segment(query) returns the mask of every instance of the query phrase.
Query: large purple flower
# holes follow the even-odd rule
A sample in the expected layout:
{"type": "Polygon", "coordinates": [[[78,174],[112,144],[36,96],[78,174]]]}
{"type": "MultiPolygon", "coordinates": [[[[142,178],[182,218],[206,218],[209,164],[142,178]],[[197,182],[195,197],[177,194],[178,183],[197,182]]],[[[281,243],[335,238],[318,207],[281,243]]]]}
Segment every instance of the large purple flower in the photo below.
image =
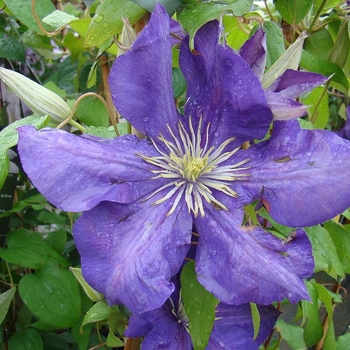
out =
{"type": "Polygon", "coordinates": [[[37,131],[31,127],[20,128],[19,150],[24,168],[35,186],[56,206],[67,211],[84,211],[74,226],[74,237],[80,253],[84,277],[91,286],[104,294],[110,304],[122,302],[136,314],[161,307],[174,290],[174,285],[170,280],[179,270],[190,245],[193,225],[199,235],[195,269],[200,283],[224,303],[236,305],[249,302],[264,304],[287,297],[293,302],[308,298],[302,278],[308,277],[313,269],[311,246],[302,230],[297,230],[291,243],[285,244],[259,227],[242,226],[244,205],[260,199],[277,222],[294,227],[313,225],[325,221],[350,206],[350,189],[346,182],[350,171],[350,165],[343,160],[350,155],[350,143],[329,132],[301,130],[297,121],[275,121],[272,134],[268,141],[254,144],[254,140],[263,138],[268,133],[273,116],[259,78],[245,60],[228,47],[219,44],[219,24],[214,21],[202,26],[195,38],[195,53],[190,52],[187,37],[181,45],[180,64],[188,85],[188,96],[184,115],[179,114],[174,103],[171,76],[171,41],[169,31],[169,17],[159,4],[150,21],[129,51],[117,59],[110,73],[110,84],[114,102],[119,112],[148,138],[141,141],[130,135],[108,140],[87,136],[77,136],[56,130],[37,131]],[[254,145],[246,149],[240,147],[246,140],[254,145]]]}
{"type": "MultiPolygon", "coordinates": [[[[193,350],[193,346],[188,327],[188,318],[182,301],[179,281],[175,278],[173,281],[176,287],[173,293],[164,304],[160,308],[141,314],[132,315],[129,322],[129,326],[124,334],[128,337],[144,337],[142,344],[141,349],[160,349],[162,348],[170,350],[193,350]]],[[[260,325],[259,334],[254,341],[254,332],[250,306],[249,304],[243,304],[238,306],[219,303],[215,311],[215,320],[206,349],[209,350],[228,349],[233,350],[256,350],[263,341],[265,341],[272,330],[277,319],[280,313],[272,306],[258,306],[260,317],[260,325]]]]}

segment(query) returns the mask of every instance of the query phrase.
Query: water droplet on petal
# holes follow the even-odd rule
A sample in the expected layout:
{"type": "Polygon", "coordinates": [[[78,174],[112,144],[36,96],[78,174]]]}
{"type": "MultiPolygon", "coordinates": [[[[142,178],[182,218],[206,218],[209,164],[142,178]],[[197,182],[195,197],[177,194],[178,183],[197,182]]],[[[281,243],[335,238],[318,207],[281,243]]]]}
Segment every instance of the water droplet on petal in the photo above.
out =
{"type": "Polygon", "coordinates": [[[225,63],[227,67],[228,66],[230,67],[233,66],[233,63],[231,59],[226,59],[225,63]]]}
{"type": "Polygon", "coordinates": [[[148,122],[149,120],[149,116],[145,116],[147,117],[143,117],[142,119],[144,122],[148,122]]]}

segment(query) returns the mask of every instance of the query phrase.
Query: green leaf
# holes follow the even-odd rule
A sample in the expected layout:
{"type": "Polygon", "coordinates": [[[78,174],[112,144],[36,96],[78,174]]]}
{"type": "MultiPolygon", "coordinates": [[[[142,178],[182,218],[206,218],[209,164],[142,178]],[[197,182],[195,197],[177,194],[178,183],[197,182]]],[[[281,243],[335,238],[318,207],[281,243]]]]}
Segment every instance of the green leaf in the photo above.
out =
{"type": "Polygon", "coordinates": [[[303,50],[302,56],[300,62],[300,66],[307,71],[319,73],[332,78],[331,80],[338,83],[347,91],[349,87],[349,82],[346,76],[341,68],[335,64],[328,61],[324,59],[318,57],[307,51],[303,50]]]}
{"type": "Polygon", "coordinates": [[[335,222],[331,220],[324,224],[324,228],[328,231],[333,241],[339,257],[341,263],[345,273],[350,273],[350,225],[346,225],[344,226],[335,222]]]}
{"type": "Polygon", "coordinates": [[[305,349],[306,350],[307,347],[303,338],[303,329],[297,326],[292,325],[287,323],[281,319],[278,319],[276,323],[276,328],[280,333],[283,339],[290,345],[292,349],[304,350],[305,349]]]}
{"type": "Polygon", "coordinates": [[[80,315],[80,303],[81,305],[80,293],[78,284],[71,272],[58,266],[52,265],[46,265],[34,274],[25,275],[20,281],[19,286],[19,294],[24,302],[36,316],[40,319],[41,323],[35,324],[37,327],[44,323],[58,329],[69,327],[73,325],[78,319],[80,315]]]}
{"type": "Polygon", "coordinates": [[[16,145],[18,141],[18,136],[16,128],[23,125],[33,125],[37,127],[37,128],[41,128],[45,126],[49,123],[49,117],[45,116],[46,117],[41,117],[34,115],[25,118],[17,121],[11,124],[4,129],[0,133],[0,188],[2,188],[7,176],[9,169],[9,159],[7,154],[7,150],[12,147],[16,145]]]}
{"type": "Polygon", "coordinates": [[[252,316],[253,325],[254,329],[254,334],[253,339],[254,341],[257,337],[259,333],[260,329],[260,324],[261,320],[259,311],[256,304],[254,303],[250,303],[251,312],[252,316]]]}
{"type": "Polygon", "coordinates": [[[303,300],[302,302],[301,300],[303,312],[303,319],[307,320],[304,329],[304,339],[307,346],[311,346],[316,344],[323,336],[323,330],[322,325],[320,321],[318,306],[318,292],[310,282],[306,281],[306,285],[312,302],[303,300]]]}
{"type": "Polygon", "coordinates": [[[6,58],[9,60],[13,60],[21,62],[25,62],[25,52],[23,44],[21,43],[16,39],[12,37],[0,37],[0,57],[2,58],[6,58]]]}
{"type": "Polygon", "coordinates": [[[242,16],[248,12],[249,12],[253,2],[252,0],[237,0],[231,5],[226,2],[214,2],[198,3],[189,5],[182,10],[178,15],[178,19],[185,30],[190,36],[190,47],[192,51],[194,48],[194,37],[199,28],[206,23],[212,20],[216,19],[222,14],[227,11],[231,12],[236,16],[242,16]]]}
{"type": "Polygon", "coordinates": [[[308,95],[302,98],[303,104],[309,106],[308,113],[311,118],[314,114],[316,118],[314,122],[314,128],[320,129],[324,129],[328,123],[329,117],[328,94],[324,92],[325,87],[317,87],[308,94],[308,95]]]}
{"type": "Polygon", "coordinates": [[[0,324],[2,323],[6,316],[12,300],[15,294],[16,290],[16,288],[14,287],[10,289],[1,294],[0,295],[0,324]]]}
{"type": "MultiPolygon", "coordinates": [[[[117,136],[113,126],[107,127],[101,127],[89,126],[85,128],[84,133],[84,134],[88,134],[98,136],[102,138],[114,138],[117,136]]],[[[122,135],[126,133],[120,132],[124,130],[122,126],[127,124],[125,123],[119,123],[121,124],[117,124],[117,128],[121,136],[122,135]]]]}
{"type": "Polygon", "coordinates": [[[329,31],[325,28],[313,33],[305,40],[304,49],[310,53],[318,57],[323,59],[327,59],[330,52],[333,46],[333,41],[329,31]]]}
{"type": "Polygon", "coordinates": [[[326,309],[328,316],[328,328],[326,336],[325,335],[323,350],[333,350],[336,348],[335,337],[333,319],[333,315],[332,298],[328,290],[322,285],[311,281],[311,282],[317,291],[319,296],[319,298],[323,303],[326,309]]]}
{"type": "Polygon", "coordinates": [[[194,262],[188,262],[183,269],[181,276],[181,294],[183,301],[183,305],[189,321],[188,327],[192,340],[194,346],[194,350],[205,349],[207,345],[215,319],[215,309],[219,301],[198,282],[195,271],[194,262]]]}
{"type": "Polygon", "coordinates": [[[62,257],[39,233],[25,229],[18,229],[9,232],[6,238],[8,248],[0,248],[0,257],[8,262],[16,264],[26,268],[36,269],[41,267],[49,261],[57,262],[63,266],[68,266],[67,260],[62,257]]]}
{"type": "Polygon", "coordinates": [[[263,22],[263,28],[265,32],[266,36],[267,51],[266,62],[266,68],[269,69],[285,51],[284,39],[282,31],[279,25],[274,22],[268,21],[263,22]]]}
{"type": "Polygon", "coordinates": [[[275,3],[276,8],[281,15],[285,21],[292,25],[297,25],[307,14],[310,10],[313,2],[313,0],[274,0],[274,5],[275,3]]]}
{"type": "MultiPolygon", "coordinates": [[[[178,8],[182,5],[182,1],[180,0],[158,0],[160,4],[164,7],[170,16],[172,16],[176,10],[178,8]]],[[[150,12],[153,12],[155,6],[156,0],[134,0],[132,1],[141,6],[145,9],[150,12]]]]}
{"type": "Polygon", "coordinates": [[[31,196],[22,200],[17,201],[13,206],[12,209],[0,214],[0,218],[9,216],[13,213],[19,212],[28,207],[30,207],[34,209],[35,210],[40,210],[44,209],[47,205],[47,201],[41,194],[38,194],[31,196]]]}
{"type": "Polygon", "coordinates": [[[338,337],[336,344],[336,349],[339,350],[347,350],[349,349],[350,339],[350,333],[349,333],[342,335],[338,337]]]}
{"type": "Polygon", "coordinates": [[[146,10],[141,7],[130,0],[107,0],[98,6],[98,7],[89,27],[85,40],[85,44],[87,47],[98,46],[102,45],[105,41],[114,35],[121,33],[123,26],[122,18],[128,18],[130,23],[133,24],[145,14],[146,10]]]}
{"type": "Polygon", "coordinates": [[[80,101],[78,108],[76,112],[76,116],[80,121],[89,126],[102,127],[109,127],[109,115],[107,110],[104,104],[97,98],[90,97],[84,99],[80,101]]]}
{"type": "MultiPolygon", "coordinates": [[[[38,26],[36,22],[32,12],[31,5],[32,1],[26,0],[27,1],[19,0],[5,0],[4,2],[14,15],[25,25],[29,28],[38,33],[42,33],[38,26]]],[[[56,10],[55,8],[51,1],[52,0],[40,0],[36,2],[35,10],[36,9],[37,16],[41,19],[56,10]]],[[[44,25],[47,30],[52,30],[49,27],[44,25]]]]}
{"type": "Polygon", "coordinates": [[[107,320],[110,314],[112,309],[107,305],[105,301],[99,301],[91,307],[89,311],[86,314],[83,320],[81,327],[82,330],[83,326],[89,323],[93,323],[101,321],[107,320]]]}
{"type": "Polygon", "coordinates": [[[109,332],[113,334],[116,333],[122,335],[124,332],[125,328],[128,324],[128,320],[119,310],[118,306],[113,306],[110,314],[108,317],[109,332]]]}
{"type": "Polygon", "coordinates": [[[101,301],[105,298],[102,294],[98,292],[89,285],[84,278],[83,279],[82,273],[80,268],[76,268],[70,267],[70,270],[79,283],[83,289],[85,293],[92,301],[97,302],[101,301]]]}
{"type": "Polygon", "coordinates": [[[177,98],[181,96],[186,90],[186,86],[187,87],[185,79],[180,69],[178,68],[172,68],[172,84],[174,93],[174,97],[177,98]]]}
{"type": "Polygon", "coordinates": [[[326,272],[335,279],[339,276],[344,276],[344,272],[335,247],[331,237],[326,229],[319,225],[316,226],[305,228],[305,230],[312,245],[312,248],[315,260],[315,272],[322,271],[326,272]]]}
{"type": "Polygon", "coordinates": [[[59,10],[55,10],[55,11],[49,14],[48,16],[44,17],[42,21],[47,24],[55,30],[62,28],[69,23],[74,20],[77,20],[78,18],[72,15],[70,15],[65,12],[59,10]]]}
{"type": "Polygon", "coordinates": [[[36,350],[43,350],[43,344],[42,339],[39,333],[35,329],[29,328],[30,329],[25,329],[24,331],[17,333],[14,334],[10,339],[8,345],[9,350],[29,350],[27,349],[36,350]]]}
{"type": "Polygon", "coordinates": [[[240,19],[236,17],[232,17],[231,15],[225,15],[223,18],[223,25],[225,29],[225,36],[227,44],[232,48],[237,51],[238,51],[245,42],[249,37],[248,32],[250,31],[250,27],[246,23],[242,23],[240,19]],[[246,30],[242,30],[242,28],[245,29],[246,30]]]}

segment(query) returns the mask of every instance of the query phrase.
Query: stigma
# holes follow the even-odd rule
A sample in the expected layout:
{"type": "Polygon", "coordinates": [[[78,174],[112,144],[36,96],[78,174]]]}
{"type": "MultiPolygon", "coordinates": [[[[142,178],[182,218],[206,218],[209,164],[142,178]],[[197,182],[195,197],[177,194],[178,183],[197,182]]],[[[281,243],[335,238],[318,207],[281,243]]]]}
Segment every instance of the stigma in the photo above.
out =
{"type": "Polygon", "coordinates": [[[193,213],[196,218],[198,215],[205,216],[203,201],[207,202],[216,208],[228,211],[228,209],[225,205],[215,198],[215,192],[221,192],[230,197],[237,198],[238,194],[230,187],[233,181],[242,180],[248,177],[247,166],[243,167],[251,159],[246,159],[233,164],[221,165],[234,156],[241,147],[225,152],[226,147],[236,139],[234,138],[229,138],[217,147],[209,146],[209,133],[210,123],[208,123],[205,129],[205,133],[202,133],[202,118],[200,118],[197,130],[194,130],[191,118],[189,118],[189,130],[179,121],[178,125],[179,137],[176,137],[174,133],[167,124],[167,128],[173,140],[166,140],[160,132],[158,138],[164,145],[167,151],[161,150],[152,139],[152,143],[160,155],[155,157],[150,157],[138,154],[144,161],[155,166],[150,170],[153,174],[152,180],[161,178],[170,180],[145,199],[145,201],[167,188],[168,190],[167,194],[151,204],[158,205],[168,200],[172,200],[172,205],[167,215],[171,215],[175,210],[178,204],[184,199],[187,205],[188,211],[193,213]]]}

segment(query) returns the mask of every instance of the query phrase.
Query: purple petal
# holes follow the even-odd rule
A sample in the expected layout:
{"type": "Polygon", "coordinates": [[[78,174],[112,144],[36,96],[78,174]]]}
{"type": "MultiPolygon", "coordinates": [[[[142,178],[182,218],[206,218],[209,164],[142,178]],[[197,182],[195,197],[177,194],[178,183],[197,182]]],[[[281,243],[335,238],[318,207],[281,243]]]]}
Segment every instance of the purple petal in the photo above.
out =
{"type": "Polygon", "coordinates": [[[142,203],[120,204],[108,202],[103,202],[90,211],[84,213],[76,222],[74,228],[74,236],[76,244],[82,258],[82,269],[84,277],[93,288],[104,294],[109,304],[114,304],[120,301],[135,313],[144,312],[161,306],[174,290],[174,284],[169,282],[171,277],[177,273],[189,248],[191,237],[192,222],[184,201],[179,203],[173,214],[168,216],[166,214],[169,210],[165,203],[154,206],[148,201],[142,203]]]}
{"type": "Polygon", "coordinates": [[[151,191],[159,185],[159,181],[150,181],[149,179],[152,175],[149,171],[149,166],[139,157],[135,153],[153,155],[157,154],[154,149],[147,141],[140,141],[134,136],[124,136],[114,139],[103,139],[87,136],[77,136],[60,130],[46,129],[38,131],[32,126],[18,128],[19,138],[18,147],[23,167],[33,184],[49,201],[59,208],[69,211],[76,212],[88,210],[104,200],[119,202],[130,202],[151,191]]]}
{"type": "Polygon", "coordinates": [[[249,163],[251,167],[249,181],[241,184],[246,187],[246,191],[255,194],[259,192],[265,206],[274,220],[284,225],[295,227],[311,226],[325,221],[337,215],[350,206],[350,189],[349,184],[350,164],[347,160],[350,156],[350,145],[349,141],[342,139],[333,133],[323,130],[301,130],[298,121],[275,122],[272,136],[269,141],[249,150],[251,159],[249,163]]]}
{"type": "Polygon", "coordinates": [[[272,91],[286,98],[290,98],[294,99],[310,91],[323,83],[327,80],[327,77],[319,74],[299,71],[288,69],[268,88],[268,91],[272,91]]]}
{"type": "Polygon", "coordinates": [[[189,48],[188,37],[182,42],[180,56],[180,66],[187,81],[188,88],[187,95],[188,99],[185,108],[185,114],[192,117],[195,126],[199,117],[203,117],[203,125],[209,122],[211,123],[210,134],[219,143],[233,136],[238,137],[241,141],[264,137],[272,120],[272,115],[267,103],[259,80],[249,66],[241,57],[228,47],[224,47],[218,44],[220,28],[217,20],[206,24],[198,31],[195,40],[195,47],[196,53],[192,53],[189,48]]]}
{"type": "Polygon", "coordinates": [[[144,340],[143,340],[141,349],[145,350],[152,349],[183,350],[192,350],[193,348],[190,336],[181,323],[179,323],[175,315],[172,313],[170,308],[163,306],[161,309],[153,310],[143,314],[137,315],[132,315],[129,322],[129,326],[125,333],[126,336],[131,337],[136,337],[145,336],[144,340]]]}
{"type": "Polygon", "coordinates": [[[254,34],[251,38],[244,43],[239,51],[239,55],[247,62],[253,71],[256,76],[261,80],[265,69],[266,59],[266,37],[264,32],[262,28],[259,28],[254,34]]]}
{"type": "Polygon", "coordinates": [[[309,299],[304,283],[301,279],[311,275],[314,267],[310,242],[303,231],[297,232],[295,238],[289,245],[284,245],[281,241],[259,228],[240,226],[241,214],[237,215],[237,210],[229,212],[223,210],[215,211],[205,203],[206,209],[206,217],[194,219],[199,236],[199,240],[196,258],[196,268],[198,280],[208,290],[225,303],[238,305],[243,303],[252,302],[263,304],[269,304],[274,301],[279,301],[286,297],[293,303],[303,299],[309,299]]]}
{"type": "Polygon", "coordinates": [[[162,128],[166,130],[165,125],[168,124],[174,131],[178,122],[178,113],[175,107],[172,86],[172,79],[171,70],[172,64],[170,30],[169,17],[163,7],[158,4],[155,9],[148,24],[140,34],[129,51],[117,58],[111,70],[109,77],[109,82],[113,101],[118,111],[139,131],[152,138],[158,136],[159,132],[162,128]]]}
{"type": "Polygon", "coordinates": [[[271,91],[265,91],[265,95],[269,106],[273,114],[274,120],[288,120],[295,119],[304,115],[305,115],[308,107],[288,98],[286,98],[279,94],[271,91]]]}
{"type": "Polygon", "coordinates": [[[250,306],[249,304],[245,304],[237,306],[220,303],[216,310],[216,317],[217,319],[214,324],[213,330],[208,343],[207,350],[217,350],[221,349],[238,350],[256,350],[261,343],[265,340],[273,329],[275,323],[280,313],[272,306],[258,306],[261,319],[260,320],[260,330],[257,338],[253,341],[254,332],[250,306]]]}
{"type": "Polygon", "coordinates": [[[185,33],[184,31],[178,22],[171,18],[170,21],[171,42],[172,45],[180,44],[184,37],[185,37],[185,33]]]}

